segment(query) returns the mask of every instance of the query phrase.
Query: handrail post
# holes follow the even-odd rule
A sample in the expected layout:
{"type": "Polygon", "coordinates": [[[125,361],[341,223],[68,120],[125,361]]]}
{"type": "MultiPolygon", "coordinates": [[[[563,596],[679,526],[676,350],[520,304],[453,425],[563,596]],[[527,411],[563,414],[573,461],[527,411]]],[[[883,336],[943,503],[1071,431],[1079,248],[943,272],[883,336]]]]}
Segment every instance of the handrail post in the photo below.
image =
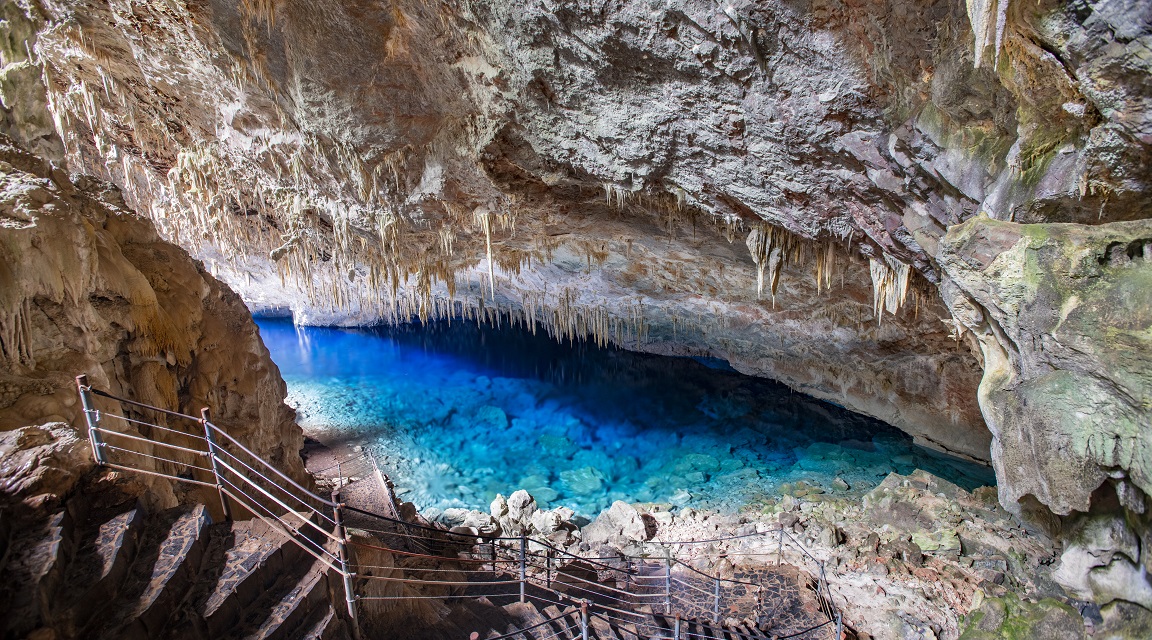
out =
{"type": "Polygon", "coordinates": [[[714,580],[714,596],[713,619],[714,623],[719,622],[720,618],[721,583],[720,578],[717,576],[714,580]]]}
{"type": "Polygon", "coordinates": [[[209,409],[206,407],[201,410],[201,424],[204,430],[208,450],[207,454],[209,458],[214,476],[215,483],[221,504],[225,521],[232,521],[232,516],[231,509],[223,487],[217,456],[216,450],[218,446],[215,441],[212,430],[214,426],[210,423],[209,414],[209,409]]]}
{"type": "Polygon", "coordinates": [[[840,640],[843,636],[842,614],[838,611],[836,613],[836,640],[840,640]]]}
{"type": "Polygon", "coordinates": [[[519,576],[520,602],[523,603],[526,601],[526,559],[527,543],[526,536],[523,532],[520,537],[519,566],[519,576]]]}
{"type": "Polygon", "coordinates": [[[779,566],[782,562],[782,555],[784,536],[784,528],[782,524],[780,525],[779,534],[778,550],[777,565],[779,566]]]}
{"type": "Polygon", "coordinates": [[[666,558],[665,589],[665,614],[671,614],[671,573],[673,560],[670,554],[666,558]]]}
{"type": "Polygon", "coordinates": [[[674,640],[681,640],[681,617],[679,613],[675,616],[674,629],[674,640]]]}
{"type": "Polygon", "coordinates": [[[552,552],[552,548],[550,547],[547,549],[546,562],[547,571],[546,576],[546,585],[548,589],[551,589],[551,582],[552,560],[553,559],[552,552]]]}
{"type": "Polygon", "coordinates": [[[90,393],[90,386],[86,375],[82,374],[76,377],[77,385],[87,426],[88,436],[96,464],[103,466],[106,462],[103,450],[103,444],[98,430],[100,425],[99,413],[93,408],[90,393]]]}
{"type": "Polygon", "coordinates": [[[353,633],[354,637],[359,638],[359,626],[353,582],[354,573],[348,569],[348,557],[346,531],[343,525],[343,509],[344,505],[341,501],[340,489],[336,487],[331,494],[332,502],[336,505],[333,510],[334,529],[333,533],[337,541],[338,557],[349,618],[352,624],[353,633]]]}
{"type": "Polygon", "coordinates": [[[580,614],[581,636],[582,640],[588,640],[588,629],[589,625],[588,608],[588,599],[582,599],[580,603],[580,614]]]}

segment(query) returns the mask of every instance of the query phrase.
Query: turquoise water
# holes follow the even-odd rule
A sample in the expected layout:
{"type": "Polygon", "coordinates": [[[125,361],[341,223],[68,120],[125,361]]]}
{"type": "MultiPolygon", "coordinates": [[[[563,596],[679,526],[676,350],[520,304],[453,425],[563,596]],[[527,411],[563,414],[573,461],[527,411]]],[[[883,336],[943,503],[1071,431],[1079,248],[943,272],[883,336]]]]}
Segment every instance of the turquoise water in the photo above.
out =
{"type": "Polygon", "coordinates": [[[671,503],[678,506],[734,512],[789,493],[859,494],[877,485],[889,472],[909,473],[919,467],[969,489],[995,482],[991,469],[914,446],[911,438],[889,425],[789,390],[778,383],[735,373],[722,361],[656,356],[594,346],[583,342],[558,344],[545,336],[507,328],[498,329],[457,322],[352,330],[296,327],[284,320],[259,320],[262,336],[289,387],[289,403],[297,408],[306,430],[323,430],[329,438],[360,444],[373,450],[406,499],[425,510],[462,507],[486,510],[494,495],[524,488],[547,506],[566,506],[591,517],[615,501],[671,503]]]}

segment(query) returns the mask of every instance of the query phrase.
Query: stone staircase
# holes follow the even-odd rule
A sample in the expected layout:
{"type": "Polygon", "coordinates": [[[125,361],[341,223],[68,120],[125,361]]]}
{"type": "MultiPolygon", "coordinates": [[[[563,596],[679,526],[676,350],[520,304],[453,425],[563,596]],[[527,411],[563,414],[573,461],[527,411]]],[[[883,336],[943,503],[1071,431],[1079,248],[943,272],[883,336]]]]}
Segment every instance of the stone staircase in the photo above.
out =
{"type": "MultiPolygon", "coordinates": [[[[557,639],[574,640],[582,637],[583,628],[580,608],[551,605],[540,608],[530,600],[523,603],[515,602],[503,605],[507,620],[473,636],[480,639],[510,638],[516,640],[548,640],[557,639]]],[[[676,620],[667,616],[651,613],[631,616],[634,621],[592,613],[588,615],[587,636],[590,640],[675,640],[676,620]]],[[[739,623],[731,626],[693,619],[680,621],[680,639],[760,640],[768,637],[755,628],[739,623]]]]}
{"type": "Polygon", "coordinates": [[[0,512],[0,566],[4,579],[0,585],[0,626],[4,638],[129,640],[161,638],[173,640],[242,639],[281,640],[348,640],[350,631],[331,603],[341,601],[329,592],[340,589],[340,581],[289,538],[260,520],[213,523],[203,505],[183,506],[150,514],[135,498],[116,503],[105,495],[70,500],[67,507],[46,519],[42,516],[17,519],[0,512]]]}

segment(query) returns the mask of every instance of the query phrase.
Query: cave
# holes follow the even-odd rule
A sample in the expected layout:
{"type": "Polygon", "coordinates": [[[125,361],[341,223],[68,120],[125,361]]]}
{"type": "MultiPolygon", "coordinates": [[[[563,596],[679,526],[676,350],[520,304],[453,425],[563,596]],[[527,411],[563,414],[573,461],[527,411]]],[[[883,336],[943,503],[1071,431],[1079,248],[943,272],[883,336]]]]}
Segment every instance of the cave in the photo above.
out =
{"type": "Polygon", "coordinates": [[[1122,0],[623,1],[357,0],[12,0],[0,4],[0,560],[3,638],[744,638],[1147,638],[1152,632],[1152,217],[1152,5],[1122,0]]]}

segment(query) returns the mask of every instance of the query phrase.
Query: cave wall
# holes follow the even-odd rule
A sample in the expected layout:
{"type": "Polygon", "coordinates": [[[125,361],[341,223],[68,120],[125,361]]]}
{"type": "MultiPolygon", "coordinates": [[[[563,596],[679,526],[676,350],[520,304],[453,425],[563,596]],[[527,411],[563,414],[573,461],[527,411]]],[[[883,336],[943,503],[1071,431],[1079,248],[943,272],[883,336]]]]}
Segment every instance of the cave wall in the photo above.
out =
{"type": "MultiPolygon", "coordinates": [[[[133,400],[198,416],[202,407],[211,408],[213,422],[300,480],[306,476],[299,453],[304,442],[293,411],[283,403],[287,391],[242,300],[179,248],[160,239],[150,221],[127,209],[116,186],[86,177],[72,178],[0,134],[0,362],[0,440],[4,501],[37,504],[64,498],[92,463],[74,376],[86,373],[92,386],[133,400]]],[[[146,479],[140,491],[159,508],[172,506],[186,488],[146,479]]],[[[97,409],[146,421],[164,418],[97,397],[97,409]]],[[[110,444],[152,455],[180,458],[181,454],[122,439],[106,438],[110,444]]],[[[103,428],[141,436],[139,426],[106,416],[103,428]]],[[[169,421],[166,426],[195,433],[202,428],[196,423],[169,421]]],[[[153,429],[152,437],[186,447],[189,442],[153,429]]],[[[149,458],[132,457],[146,469],[156,468],[149,458]]],[[[120,452],[109,452],[109,460],[126,460],[120,452]]],[[[197,459],[181,459],[184,464],[201,464],[197,459]]]]}
{"type": "MultiPolygon", "coordinates": [[[[588,334],[633,348],[724,357],[737,367],[892,422],[923,443],[995,464],[1005,507],[1042,519],[1105,508],[1136,532],[1148,483],[1148,296],[1140,294],[1152,170],[1152,90],[1146,51],[1152,35],[1152,6],[1136,0],[1010,2],[1006,0],[712,1],[396,1],[17,0],[22,15],[6,24],[4,96],[44,97],[69,165],[119,184],[128,203],[151,216],[162,234],[190,250],[256,308],[289,308],[306,323],[351,324],[443,315],[510,313],[559,335],[588,334]],[[21,33],[36,33],[28,51],[14,45],[21,33]]],[[[32,140],[43,128],[5,99],[5,126],[32,140]]]]}

